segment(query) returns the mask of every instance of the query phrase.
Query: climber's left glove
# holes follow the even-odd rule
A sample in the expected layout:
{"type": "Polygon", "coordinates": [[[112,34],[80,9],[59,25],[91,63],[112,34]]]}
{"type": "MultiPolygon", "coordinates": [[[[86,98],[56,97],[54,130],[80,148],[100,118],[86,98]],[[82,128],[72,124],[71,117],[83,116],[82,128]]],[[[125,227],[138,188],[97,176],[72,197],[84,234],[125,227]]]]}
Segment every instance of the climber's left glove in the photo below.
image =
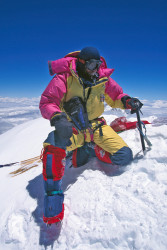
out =
{"type": "Polygon", "coordinates": [[[143,105],[138,98],[128,97],[130,96],[125,96],[121,98],[123,104],[125,109],[131,109],[131,114],[136,113],[137,110],[140,110],[143,105]]]}

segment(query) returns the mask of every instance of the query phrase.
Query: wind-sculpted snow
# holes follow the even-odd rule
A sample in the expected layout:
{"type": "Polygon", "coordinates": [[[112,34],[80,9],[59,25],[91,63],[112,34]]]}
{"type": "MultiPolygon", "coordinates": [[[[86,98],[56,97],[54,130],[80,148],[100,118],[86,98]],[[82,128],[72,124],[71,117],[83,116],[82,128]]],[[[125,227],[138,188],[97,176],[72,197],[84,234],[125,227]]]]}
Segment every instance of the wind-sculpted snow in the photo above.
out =
{"type": "MultiPolygon", "coordinates": [[[[119,134],[133,150],[134,160],[131,164],[125,167],[120,167],[102,163],[96,158],[91,159],[89,163],[84,166],[77,169],[69,168],[70,164],[70,160],[67,161],[65,173],[63,180],[63,188],[65,195],[65,215],[62,226],[60,224],[47,228],[42,219],[43,213],[43,192],[42,165],[41,165],[13,178],[8,174],[20,167],[19,163],[13,166],[0,168],[0,185],[1,189],[0,196],[1,203],[0,210],[0,249],[9,250],[34,250],[53,249],[68,250],[72,249],[81,250],[101,250],[106,249],[123,250],[167,250],[167,244],[167,139],[167,124],[152,125],[146,125],[147,131],[147,135],[152,144],[152,149],[147,148],[147,152],[144,157],[141,150],[141,145],[139,133],[137,129],[127,131],[119,134]]],[[[22,160],[39,155],[42,147],[42,143],[51,129],[48,121],[44,119],[41,118],[18,125],[0,136],[0,164],[3,164],[22,160]]],[[[107,106],[105,112],[105,117],[108,123],[119,116],[125,115],[128,120],[136,120],[135,115],[126,114],[124,111],[111,110],[107,106]]],[[[142,119],[151,122],[158,118],[153,112],[144,114],[144,109],[142,119]]],[[[155,110],[150,107],[149,110],[155,110]]],[[[161,112],[157,115],[161,116],[161,112]]]]}

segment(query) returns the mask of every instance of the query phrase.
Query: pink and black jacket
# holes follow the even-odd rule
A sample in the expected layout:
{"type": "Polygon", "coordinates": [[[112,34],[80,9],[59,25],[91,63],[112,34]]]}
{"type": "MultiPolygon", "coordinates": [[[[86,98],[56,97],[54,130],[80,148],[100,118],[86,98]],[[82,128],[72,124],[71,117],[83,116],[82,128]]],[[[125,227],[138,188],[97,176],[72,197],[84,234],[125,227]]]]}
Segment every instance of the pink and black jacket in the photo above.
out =
{"type": "Polygon", "coordinates": [[[93,120],[101,116],[104,111],[104,99],[108,105],[114,108],[119,108],[124,109],[123,102],[122,104],[121,98],[127,94],[124,94],[122,88],[109,76],[113,73],[114,69],[108,69],[104,58],[101,56],[102,63],[99,69],[99,78],[96,82],[95,86],[91,87],[91,94],[88,88],[84,89],[82,79],[78,75],[76,69],[77,55],[78,57],[79,52],[73,52],[58,60],[49,62],[49,70],[51,75],[56,74],[51,81],[43,93],[41,97],[40,104],[40,110],[43,117],[50,120],[56,112],[63,112],[63,103],[68,101],[72,98],[76,96],[81,97],[85,101],[86,99],[86,105],[89,121],[93,120]],[[88,93],[90,93],[88,98],[87,99],[88,93]]]}

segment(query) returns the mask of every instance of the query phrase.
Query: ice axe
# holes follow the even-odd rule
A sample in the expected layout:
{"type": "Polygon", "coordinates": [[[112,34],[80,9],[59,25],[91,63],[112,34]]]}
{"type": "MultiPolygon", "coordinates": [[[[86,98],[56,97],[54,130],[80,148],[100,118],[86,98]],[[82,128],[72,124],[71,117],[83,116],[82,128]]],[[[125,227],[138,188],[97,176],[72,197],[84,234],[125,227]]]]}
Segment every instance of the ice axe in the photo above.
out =
{"type": "Polygon", "coordinates": [[[137,122],[136,127],[137,127],[140,133],[140,136],[142,147],[143,152],[145,152],[145,148],[144,135],[142,129],[142,123],[140,118],[139,109],[136,110],[137,122]]]}
{"type": "Polygon", "coordinates": [[[141,121],[140,117],[140,113],[138,112],[141,112],[142,113],[139,108],[137,110],[136,108],[137,121],[136,126],[139,131],[140,135],[140,136],[142,147],[143,152],[144,154],[146,149],[145,144],[145,140],[147,144],[150,148],[152,146],[151,142],[149,140],[146,135],[146,129],[145,124],[141,121]],[[143,127],[145,131],[145,132],[144,134],[142,128],[143,127]]]}
{"type": "Polygon", "coordinates": [[[142,147],[143,152],[144,154],[146,149],[145,144],[145,140],[147,144],[150,148],[152,146],[151,142],[149,140],[146,135],[146,129],[145,124],[141,121],[140,117],[140,113],[139,113],[140,111],[142,115],[142,113],[141,110],[140,110],[143,105],[137,98],[133,98],[133,101],[132,98],[129,102],[129,105],[130,103],[132,108],[131,110],[131,114],[132,114],[136,113],[137,119],[137,121],[136,126],[139,131],[140,135],[140,136],[142,147]],[[143,133],[142,126],[145,131],[145,133],[143,133]]]}

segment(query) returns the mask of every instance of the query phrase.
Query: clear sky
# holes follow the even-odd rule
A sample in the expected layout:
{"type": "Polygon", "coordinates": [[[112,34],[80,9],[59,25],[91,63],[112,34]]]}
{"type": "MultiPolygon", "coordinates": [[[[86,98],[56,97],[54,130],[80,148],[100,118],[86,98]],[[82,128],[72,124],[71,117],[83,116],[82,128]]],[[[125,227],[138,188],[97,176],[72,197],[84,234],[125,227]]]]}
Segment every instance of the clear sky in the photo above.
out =
{"type": "Polygon", "coordinates": [[[132,96],[137,96],[143,99],[167,99],[167,0],[82,0],[37,0],[5,0],[0,2],[0,96],[21,97],[39,97],[52,78],[49,74],[47,60],[54,60],[64,57],[67,53],[81,49],[86,46],[92,46],[97,47],[101,55],[105,57],[109,68],[115,68],[112,78],[118,82],[123,88],[124,92],[132,96]]]}

